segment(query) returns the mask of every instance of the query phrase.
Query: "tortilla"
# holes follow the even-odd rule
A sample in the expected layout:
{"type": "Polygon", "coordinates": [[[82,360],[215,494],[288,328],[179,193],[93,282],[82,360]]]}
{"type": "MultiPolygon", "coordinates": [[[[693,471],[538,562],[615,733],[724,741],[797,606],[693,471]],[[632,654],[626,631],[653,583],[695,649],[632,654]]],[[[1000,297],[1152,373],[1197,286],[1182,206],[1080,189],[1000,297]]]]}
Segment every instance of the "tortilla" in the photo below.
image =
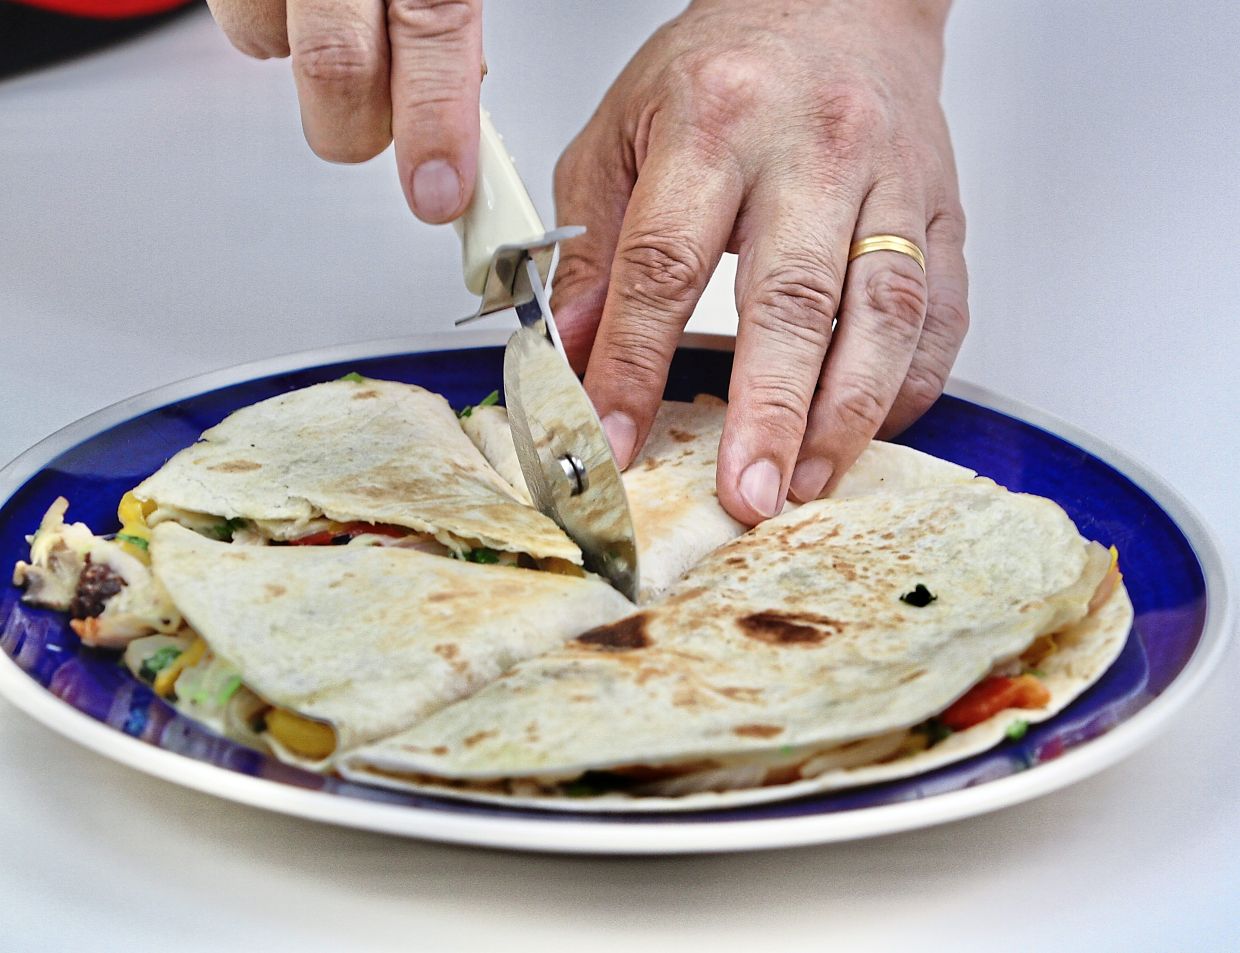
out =
{"type": "Polygon", "coordinates": [[[364,379],[332,381],[291,392],[238,410],[179,453],[133,491],[138,498],[159,505],[149,518],[152,525],[171,518],[191,526],[238,518],[252,521],[269,539],[292,539],[313,530],[319,520],[393,525],[428,534],[457,554],[479,547],[581,563],[581,551],[549,518],[521,503],[465,435],[450,405],[440,396],[413,385],[364,379]]]}
{"type": "Polygon", "coordinates": [[[494,469],[505,481],[515,496],[529,506],[534,504],[520,466],[509,426],[506,408],[494,405],[472,407],[469,416],[460,419],[462,429],[494,469]]]}
{"type": "Polygon", "coordinates": [[[214,652],[242,674],[246,687],[269,703],[334,727],[337,753],[400,730],[455,700],[472,694],[520,660],[542,653],[589,627],[614,620],[633,608],[626,599],[601,581],[494,565],[480,565],[399,548],[354,545],[323,547],[242,546],[209,540],[172,522],[155,527],[151,546],[152,570],[186,620],[214,652]]]}
{"type": "MultiPolygon", "coordinates": [[[[749,528],[729,515],[719,503],[716,491],[717,456],[727,404],[714,396],[699,395],[693,403],[663,401],[643,449],[623,475],[637,540],[641,581],[638,603],[650,604],[707,554],[744,533],[749,528]]],[[[831,498],[842,498],[882,491],[905,492],[921,487],[968,480],[977,475],[971,470],[900,445],[873,441],[833,491],[831,498]]],[[[468,434],[497,471],[516,486],[524,486],[503,407],[489,407],[464,422],[468,434]]],[[[789,502],[784,509],[793,511],[797,504],[789,502]]]]}
{"type": "MultiPolygon", "coordinates": [[[[346,777],[378,784],[488,797],[505,792],[555,791],[587,771],[650,769],[654,776],[755,763],[802,762],[854,742],[888,740],[941,712],[1002,662],[1016,658],[1042,634],[1067,630],[1081,622],[1110,562],[1101,548],[1082,539],[1065,513],[1051,501],[1006,491],[983,479],[919,491],[815,502],[764,524],[710,556],[675,587],[667,599],[518,666],[496,683],[401,734],[355,751],[339,765],[346,777]],[[900,600],[921,582],[938,598],[921,608],[900,600]]],[[[1126,598],[1106,602],[1121,607],[1098,622],[1110,645],[1123,641],[1126,598]]],[[[1062,699],[1106,666],[1099,664],[1065,671],[1062,699]]],[[[631,809],[637,798],[571,800],[572,807],[631,809]]],[[[762,789],[758,799],[789,795],[797,785],[830,784],[820,778],[762,789]]],[[[710,797],[730,804],[754,794],[734,791],[710,797]]],[[[685,799],[658,798],[662,810],[685,799]]]]}

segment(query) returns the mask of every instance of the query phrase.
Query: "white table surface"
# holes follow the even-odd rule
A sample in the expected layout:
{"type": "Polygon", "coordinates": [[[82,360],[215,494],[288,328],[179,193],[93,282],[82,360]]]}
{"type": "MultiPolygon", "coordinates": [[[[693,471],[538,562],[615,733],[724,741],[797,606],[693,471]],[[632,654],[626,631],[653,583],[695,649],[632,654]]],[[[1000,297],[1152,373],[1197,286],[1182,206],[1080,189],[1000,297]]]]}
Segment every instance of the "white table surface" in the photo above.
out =
{"type": "MultiPolygon", "coordinates": [[[[1122,764],[1070,789],[980,819],[854,844],[751,855],[620,861],[510,855],[396,840],[269,815],[150,779],[78,748],[0,702],[0,950],[37,950],[593,950],[1240,950],[1240,762],[1235,735],[1240,652],[1231,651],[1210,683],[1161,737],[1122,764]]],[[[357,169],[314,160],[301,139],[287,64],[250,62],[231,50],[203,12],[118,49],[0,85],[0,459],[7,460],[49,432],[120,397],[213,368],[308,347],[443,328],[467,309],[452,233],[418,224],[403,208],[389,153],[357,169]]],[[[1048,410],[1105,437],[1167,478],[1198,508],[1230,553],[1240,553],[1236,474],[1240,469],[1240,274],[1234,238],[1240,215],[1240,93],[1234,48],[1240,15],[1226,0],[1164,4],[960,1],[952,19],[946,93],[969,216],[973,325],[957,374],[1048,410]]],[[[489,5],[487,99],[545,212],[552,163],[624,61],[673,4],[644,0],[609,3],[525,2],[489,5]]],[[[721,331],[733,323],[726,278],[713,286],[694,326],[721,331]]]]}

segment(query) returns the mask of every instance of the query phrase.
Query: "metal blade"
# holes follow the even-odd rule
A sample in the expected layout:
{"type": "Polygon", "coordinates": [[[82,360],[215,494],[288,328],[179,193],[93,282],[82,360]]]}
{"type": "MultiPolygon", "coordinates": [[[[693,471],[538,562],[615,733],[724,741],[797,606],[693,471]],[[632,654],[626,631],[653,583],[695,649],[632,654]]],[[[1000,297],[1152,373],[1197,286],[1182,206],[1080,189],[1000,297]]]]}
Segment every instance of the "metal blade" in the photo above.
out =
{"type": "Polygon", "coordinates": [[[536,507],[559,524],[582,549],[586,568],[607,578],[615,588],[635,602],[639,580],[635,534],[621,476],[594,408],[562,352],[535,264],[527,261],[526,278],[530,283],[534,300],[517,308],[523,326],[512,335],[505,352],[504,375],[506,403],[518,458],[536,507]]]}

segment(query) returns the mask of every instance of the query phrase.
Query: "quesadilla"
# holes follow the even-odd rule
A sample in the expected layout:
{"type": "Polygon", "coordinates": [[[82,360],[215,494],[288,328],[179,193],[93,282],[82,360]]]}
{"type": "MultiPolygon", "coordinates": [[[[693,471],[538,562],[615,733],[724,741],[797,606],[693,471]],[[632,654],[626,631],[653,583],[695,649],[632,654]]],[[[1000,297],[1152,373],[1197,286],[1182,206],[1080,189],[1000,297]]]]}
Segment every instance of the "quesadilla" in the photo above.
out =
{"type": "MultiPolygon", "coordinates": [[[[707,554],[744,533],[748,528],[728,514],[718,502],[716,487],[717,458],[727,404],[714,396],[700,395],[692,403],[664,401],[640,454],[622,475],[636,533],[641,580],[640,603],[653,602],[686,571],[707,554]]],[[[977,475],[971,470],[900,445],[873,441],[832,492],[833,499],[879,492],[904,492],[922,487],[967,480],[977,475]]],[[[525,490],[504,407],[477,409],[463,424],[467,434],[495,469],[520,493],[525,490]]],[[[790,500],[785,510],[797,508],[790,500]]]]}
{"type": "Polygon", "coordinates": [[[354,751],[339,765],[343,775],[368,783],[554,807],[631,810],[653,801],[660,810],[759,800],[865,781],[974,753],[1002,738],[1004,719],[1036,719],[1065,703],[1108,665],[1125,638],[1132,613],[1110,552],[1082,538],[1063,510],[1046,499],[1011,493],[981,479],[911,492],[819,501],[769,521],[715,552],[683,577],[664,600],[519,665],[483,690],[400,734],[354,751]],[[960,738],[931,744],[938,718],[956,725],[960,738]],[[1045,668],[1026,672],[1028,652],[1045,668]]]}
{"type": "Polygon", "coordinates": [[[449,404],[440,396],[413,385],[360,378],[328,382],[287,393],[238,410],[179,453],[133,491],[151,526],[170,520],[205,533],[242,542],[312,542],[367,533],[446,554],[465,555],[478,549],[580,565],[581,550],[547,517],[523,503],[466,436],[449,404]]]}
{"type": "Polygon", "coordinates": [[[340,751],[405,728],[450,702],[473,693],[520,660],[545,652],[586,628],[611,621],[631,611],[631,603],[603,582],[495,565],[480,565],[392,547],[254,547],[213,541],[171,522],[155,527],[151,544],[152,570],[186,624],[176,636],[156,635],[131,641],[126,650],[127,664],[196,719],[235,737],[265,743],[285,759],[322,770],[340,751]]]}

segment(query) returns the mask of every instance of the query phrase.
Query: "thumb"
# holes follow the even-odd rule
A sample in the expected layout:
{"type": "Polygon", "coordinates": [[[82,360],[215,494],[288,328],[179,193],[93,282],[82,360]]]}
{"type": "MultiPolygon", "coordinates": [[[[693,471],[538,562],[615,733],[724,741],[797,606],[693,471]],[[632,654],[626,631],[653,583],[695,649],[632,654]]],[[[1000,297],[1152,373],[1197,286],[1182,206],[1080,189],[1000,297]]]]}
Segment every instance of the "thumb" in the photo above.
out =
{"type": "Polygon", "coordinates": [[[558,225],[585,225],[586,233],[564,244],[555,278],[552,301],[557,327],[571,364],[578,373],[584,373],[605,303],[613,256],[635,178],[625,159],[628,149],[615,137],[600,137],[593,133],[596,118],[568,147],[557,164],[554,183],[558,225]]]}

